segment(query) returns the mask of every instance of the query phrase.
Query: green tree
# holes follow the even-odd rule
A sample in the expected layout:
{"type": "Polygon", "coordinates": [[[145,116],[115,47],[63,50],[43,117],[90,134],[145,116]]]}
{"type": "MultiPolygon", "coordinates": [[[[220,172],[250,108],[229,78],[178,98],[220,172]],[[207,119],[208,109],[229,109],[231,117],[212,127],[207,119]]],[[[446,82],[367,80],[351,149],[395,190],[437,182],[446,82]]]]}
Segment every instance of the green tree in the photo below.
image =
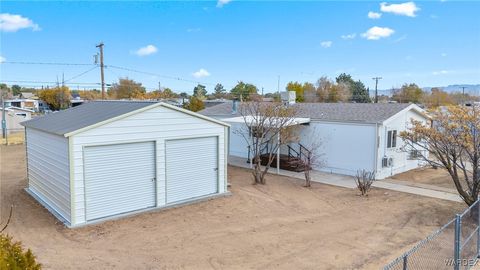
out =
{"type": "Polygon", "coordinates": [[[251,98],[253,94],[257,94],[258,93],[258,89],[255,85],[247,83],[245,83],[241,81],[237,83],[237,85],[233,88],[232,88],[230,92],[234,98],[237,98],[243,101],[249,101],[251,98]]]}
{"type": "Polygon", "coordinates": [[[20,95],[21,93],[21,88],[22,90],[21,86],[17,85],[12,85],[11,90],[12,90],[12,94],[15,96],[20,95]]]}
{"type": "Polygon", "coordinates": [[[405,84],[399,89],[394,90],[392,97],[392,99],[400,103],[418,103],[422,100],[424,93],[422,89],[417,85],[414,83],[410,83],[412,84],[405,84]]]}
{"type": "Polygon", "coordinates": [[[204,102],[199,98],[195,96],[191,96],[193,97],[190,97],[189,101],[183,105],[184,108],[189,110],[195,112],[202,110],[205,108],[204,102]]]}
{"type": "Polygon", "coordinates": [[[360,81],[355,81],[351,87],[351,96],[352,94],[351,100],[358,103],[367,103],[371,102],[370,95],[369,97],[369,92],[366,88],[364,84],[360,81]]]}
{"type": "Polygon", "coordinates": [[[336,83],[339,84],[343,83],[349,86],[353,85],[356,82],[352,79],[351,75],[345,73],[341,73],[340,75],[336,77],[336,83]]]}
{"type": "Polygon", "coordinates": [[[296,101],[299,102],[304,102],[304,89],[302,84],[298,82],[294,81],[296,82],[289,82],[286,87],[286,90],[289,91],[294,91],[296,94],[296,101]]]}
{"type": "Polygon", "coordinates": [[[206,97],[207,93],[206,87],[204,85],[198,84],[198,85],[194,87],[193,93],[193,97],[194,96],[198,98],[202,99],[206,97]]]}
{"type": "Polygon", "coordinates": [[[214,97],[218,99],[219,98],[223,98],[225,97],[226,91],[223,85],[219,83],[217,83],[214,89],[214,97]]]}
{"type": "Polygon", "coordinates": [[[10,236],[2,234],[0,234],[0,269],[22,270],[25,269],[33,270],[37,270],[41,269],[41,264],[37,263],[35,257],[30,249],[24,251],[20,242],[14,242],[10,236]]]}
{"type": "Polygon", "coordinates": [[[114,83],[108,90],[108,94],[111,98],[118,99],[142,99],[146,92],[145,86],[144,88],[141,83],[136,82],[133,80],[126,78],[120,78],[118,83],[114,83]]]}
{"type": "Polygon", "coordinates": [[[336,83],[341,86],[343,85],[350,93],[350,100],[354,102],[361,103],[367,103],[371,101],[368,90],[366,88],[364,84],[359,80],[357,81],[353,80],[352,76],[348,74],[344,73],[341,73],[336,79],[336,83]]]}

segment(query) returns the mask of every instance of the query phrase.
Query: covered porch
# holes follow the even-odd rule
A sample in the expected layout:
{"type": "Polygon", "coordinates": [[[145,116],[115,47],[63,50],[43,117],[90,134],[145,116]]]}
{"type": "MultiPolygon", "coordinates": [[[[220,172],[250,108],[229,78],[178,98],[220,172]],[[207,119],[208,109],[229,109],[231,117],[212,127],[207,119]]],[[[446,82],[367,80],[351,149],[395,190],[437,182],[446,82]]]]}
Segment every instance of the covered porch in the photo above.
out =
{"type": "MultiPolygon", "coordinates": [[[[269,167],[276,168],[278,175],[281,170],[285,170],[297,172],[304,172],[308,167],[304,161],[306,157],[310,156],[310,151],[303,145],[297,142],[292,142],[276,149],[269,149],[269,144],[261,145],[260,153],[261,165],[267,165],[271,157],[273,160],[269,167]]],[[[248,137],[250,141],[246,146],[247,150],[246,160],[244,157],[244,164],[251,168],[253,164],[254,155],[251,149],[254,139],[253,137],[255,132],[252,132],[252,128],[256,128],[254,117],[234,117],[221,120],[231,124],[244,125],[248,126],[248,137]]],[[[283,119],[275,119],[269,123],[269,128],[274,127],[280,122],[284,123],[281,128],[286,129],[284,128],[300,125],[308,125],[310,122],[310,118],[293,118],[286,121],[283,119]]],[[[282,129],[277,134],[276,138],[272,137],[271,140],[280,140],[282,129]]]]}

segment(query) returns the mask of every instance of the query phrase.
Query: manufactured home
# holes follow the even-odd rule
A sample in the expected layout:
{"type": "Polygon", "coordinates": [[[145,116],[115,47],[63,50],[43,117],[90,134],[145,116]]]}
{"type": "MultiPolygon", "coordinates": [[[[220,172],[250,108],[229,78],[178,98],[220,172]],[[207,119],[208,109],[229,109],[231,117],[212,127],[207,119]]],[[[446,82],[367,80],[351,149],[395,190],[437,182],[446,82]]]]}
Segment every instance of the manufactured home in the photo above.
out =
{"type": "MultiPolygon", "coordinates": [[[[319,145],[317,156],[321,156],[323,166],[317,166],[313,169],[336,174],[355,175],[359,169],[375,172],[377,179],[381,179],[419,167],[423,163],[417,158],[419,150],[411,149],[405,149],[403,142],[399,136],[401,132],[407,129],[412,119],[428,124],[430,121],[424,110],[414,104],[387,104],[331,103],[294,103],[285,106],[295,106],[299,118],[297,131],[299,139],[297,143],[292,143],[281,148],[278,160],[281,160],[280,154],[287,157],[293,152],[300,152],[302,146],[319,145]]],[[[230,150],[229,155],[242,158],[247,162],[251,156],[245,138],[250,137],[241,134],[245,124],[244,119],[240,114],[240,104],[230,102],[204,109],[199,113],[231,124],[230,139],[230,150]]]]}
{"type": "Polygon", "coordinates": [[[25,122],[28,180],[27,192],[29,193],[69,227],[80,226],[119,216],[211,198],[227,193],[227,162],[229,125],[218,120],[195,113],[161,102],[125,101],[95,101],[25,122]]]}

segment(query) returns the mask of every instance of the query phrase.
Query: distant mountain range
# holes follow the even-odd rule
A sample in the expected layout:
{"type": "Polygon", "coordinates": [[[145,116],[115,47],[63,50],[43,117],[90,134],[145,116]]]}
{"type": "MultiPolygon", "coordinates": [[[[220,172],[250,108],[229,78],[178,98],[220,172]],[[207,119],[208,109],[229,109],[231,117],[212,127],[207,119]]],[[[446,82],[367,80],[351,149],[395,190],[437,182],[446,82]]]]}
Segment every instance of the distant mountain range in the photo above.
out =
{"type": "MultiPolygon", "coordinates": [[[[442,86],[426,87],[422,87],[422,90],[426,91],[430,91],[433,88],[438,88],[442,89],[442,90],[450,93],[455,92],[460,92],[462,91],[462,87],[465,87],[465,93],[467,93],[473,95],[480,95],[480,84],[453,84],[455,85],[442,86]]],[[[378,95],[384,95],[391,96],[392,94],[392,90],[390,89],[385,89],[381,90],[378,90],[378,95]]],[[[374,97],[375,91],[375,90],[370,89],[370,95],[374,97]]]]}

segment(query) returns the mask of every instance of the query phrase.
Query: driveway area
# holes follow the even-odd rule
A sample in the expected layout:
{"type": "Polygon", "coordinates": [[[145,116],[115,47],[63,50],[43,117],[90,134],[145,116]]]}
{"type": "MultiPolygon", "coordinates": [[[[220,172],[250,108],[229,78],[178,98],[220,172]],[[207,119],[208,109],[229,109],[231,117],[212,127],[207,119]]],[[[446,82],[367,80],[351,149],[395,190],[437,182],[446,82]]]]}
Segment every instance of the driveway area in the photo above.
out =
{"type": "Polygon", "coordinates": [[[266,185],[252,185],[251,173],[245,168],[229,167],[229,176],[232,196],[222,198],[162,211],[157,211],[76,229],[67,229],[23,190],[26,186],[25,150],[23,145],[0,147],[1,160],[0,183],[1,221],[6,219],[10,205],[14,204],[14,212],[11,223],[6,232],[31,249],[46,269],[378,269],[449,220],[466,205],[461,203],[375,188],[367,199],[358,195],[356,190],[317,183],[311,188],[304,188],[300,179],[283,176],[269,175],[266,185]]]}

